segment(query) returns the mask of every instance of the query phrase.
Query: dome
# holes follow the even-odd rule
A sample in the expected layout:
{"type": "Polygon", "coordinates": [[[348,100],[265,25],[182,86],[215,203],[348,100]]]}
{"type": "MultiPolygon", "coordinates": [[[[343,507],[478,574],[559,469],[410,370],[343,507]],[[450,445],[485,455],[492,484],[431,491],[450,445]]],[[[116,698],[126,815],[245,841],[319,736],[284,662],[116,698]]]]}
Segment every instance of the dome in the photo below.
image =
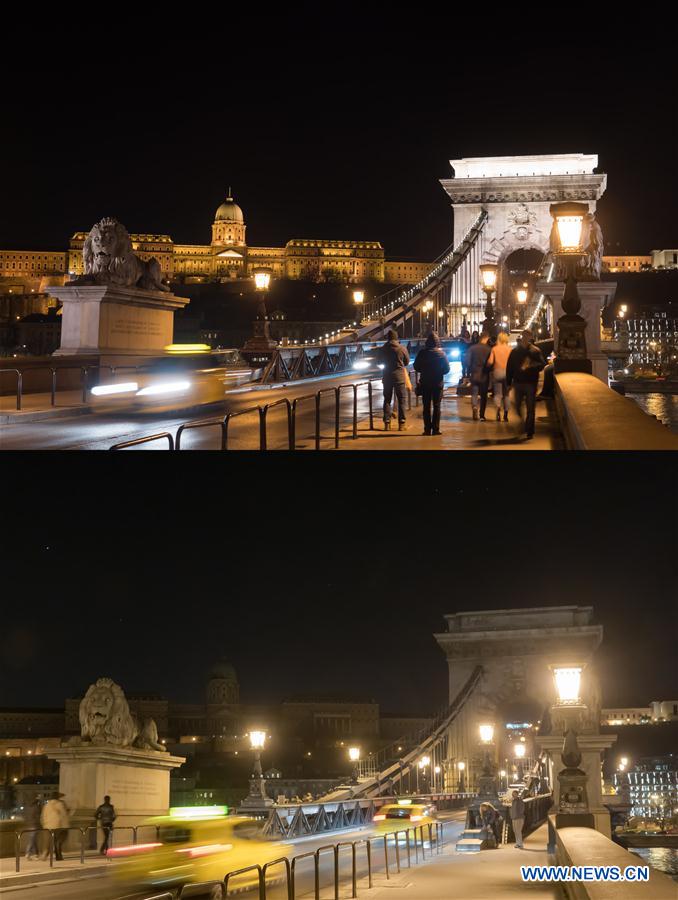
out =
{"type": "Polygon", "coordinates": [[[244,224],[244,218],[242,210],[235,202],[229,192],[229,196],[219,207],[216,212],[215,218],[215,222],[233,222],[241,225],[244,224]]]}
{"type": "Polygon", "coordinates": [[[209,680],[216,679],[223,679],[237,682],[237,676],[234,667],[225,660],[221,660],[211,668],[208,676],[209,680]]]}

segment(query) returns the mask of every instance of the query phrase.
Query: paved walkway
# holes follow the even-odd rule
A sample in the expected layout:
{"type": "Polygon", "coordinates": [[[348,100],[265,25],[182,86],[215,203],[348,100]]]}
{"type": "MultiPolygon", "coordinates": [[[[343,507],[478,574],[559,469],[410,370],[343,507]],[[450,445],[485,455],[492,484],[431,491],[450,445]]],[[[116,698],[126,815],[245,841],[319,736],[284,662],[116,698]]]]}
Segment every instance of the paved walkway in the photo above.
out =
{"type": "Polygon", "coordinates": [[[543,883],[523,883],[520,871],[520,865],[547,865],[551,863],[546,853],[547,829],[545,824],[525,840],[525,851],[516,850],[512,844],[479,853],[456,853],[453,844],[447,844],[443,853],[422,866],[403,869],[400,875],[392,876],[387,885],[375,887],[369,894],[369,900],[385,900],[400,895],[416,900],[497,900],[502,897],[528,897],[537,900],[565,900],[560,885],[543,883]]]}
{"type": "Polygon", "coordinates": [[[8,857],[0,859],[0,893],[10,888],[14,888],[24,885],[29,885],[87,877],[94,877],[105,873],[111,865],[111,861],[101,857],[98,853],[87,852],[84,864],[80,862],[79,855],[66,856],[63,861],[54,861],[52,868],[49,864],[49,860],[28,860],[22,855],[19,874],[15,869],[15,857],[8,857]]]}
{"type": "MultiPolygon", "coordinates": [[[[423,429],[422,408],[420,404],[408,411],[408,431],[399,432],[397,423],[394,419],[391,431],[365,431],[365,421],[359,422],[360,436],[357,442],[342,434],[340,450],[398,450],[402,451],[425,450],[564,450],[565,446],[551,401],[539,401],[536,408],[536,436],[528,442],[525,437],[522,423],[517,417],[514,409],[509,410],[509,423],[495,422],[496,409],[492,401],[488,402],[486,422],[473,421],[470,397],[458,397],[453,389],[447,389],[442,407],[441,436],[422,436],[423,429]]],[[[383,428],[375,403],[375,429],[383,428]]]]}

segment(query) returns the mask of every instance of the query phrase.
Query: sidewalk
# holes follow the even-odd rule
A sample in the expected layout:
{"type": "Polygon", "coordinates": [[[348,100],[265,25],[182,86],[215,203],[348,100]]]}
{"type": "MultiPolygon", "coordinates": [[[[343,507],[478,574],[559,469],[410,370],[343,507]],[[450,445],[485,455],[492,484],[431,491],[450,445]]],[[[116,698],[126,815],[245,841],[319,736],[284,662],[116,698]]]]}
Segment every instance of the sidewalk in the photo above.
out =
{"type": "Polygon", "coordinates": [[[413,406],[407,413],[408,431],[399,432],[397,421],[393,420],[391,432],[383,431],[383,424],[375,401],[374,420],[375,432],[365,431],[366,420],[359,421],[360,437],[354,442],[347,434],[343,434],[339,449],[360,451],[373,450],[383,451],[388,450],[410,451],[419,450],[528,450],[533,451],[564,450],[565,446],[555,412],[550,401],[539,401],[536,407],[536,433],[532,440],[525,440],[523,424],[517,417],[513,406],[509,412],[509,423],[495,422],[496,407],[488,401],[486,422],[473,421],[470,397],[459,397],[448,388],[442,405],[441,436],[423,436],[422,406],[413,406]]]}
{"type": "Polygon", "coordinates": [[[90,412],[89,404],[82,404],[82,390],[72,390],[70,391],[57,391],[56,396],[56,406],[51,406],[51,393],[31,393],[23,394],[21,403],[22,409],[16,410],[16,395],[8,395],[0,396],[0,424],[7,424],[25,423],[47,419],[55,419],[63,417],[82,415],[90,412]]]}
{"type": "Polygon", "coordinates": [[[499,900],[503,897],[520,897],[528,895],[535,900],[563,900],[564,894],[558,884],[540,883],[525,884],[521,879],[520,865],[548,865],[551,861],[546,854],[547,828],[545,824],[525,839],[525,850],[516,850],[512,844],[478,853],[456,853],[453,843],[446,843],[442,854],[434,857],[424,865],[402,870],[400,875],[393,875],[387,884],[382,883],[369,893],[369,900],[385,900],[402,891],[414,900],[499,900]]]}
{"type": "Polygon", "coordinates": [[[14,890],[19,887],[58,881],[65,882],[85,877],[97,877],[107,872],[114,863],[101,857],[98,853],[87,853],[84,864],[81,864],[79,855],[70,856],[61,861],[54,861],[53,867],[49,867],[49,860],[27,860],[22,856],[20,863],[20,873],[15,872],[15,857],[8,857],[0,859],[0,894],[9,889],[14,890]]]}

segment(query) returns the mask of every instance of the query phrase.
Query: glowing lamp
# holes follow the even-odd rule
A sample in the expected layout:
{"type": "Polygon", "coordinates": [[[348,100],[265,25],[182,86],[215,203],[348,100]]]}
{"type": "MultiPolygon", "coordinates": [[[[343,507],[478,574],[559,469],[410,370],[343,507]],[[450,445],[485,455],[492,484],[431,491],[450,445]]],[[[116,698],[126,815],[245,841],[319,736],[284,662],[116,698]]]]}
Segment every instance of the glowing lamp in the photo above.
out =
{"type": "Polygon", "coordinates": [[[360,757],[360,748],[356,747],[351,747],[348,751],[349,755],[349,759],[353,762],[359,761],[360,757]]]}
{"type": "Polygon", "coordinates": [[[434,770],[435,774],[440,774],[441,770],[441,767],[439,766],[435,766],[434,770]]]}
{"type": "Polygon", "coordinates": [[[249,733],[250,745],[253,750],[259,750],[263,749],[265,743],[266,737],[266,732],[262,731],[253,731],[249,733]]]}
{"type": "Polygon", "coordinates": [[[358,305],[364,303],[364,295],[365,297],[364,291],[360,290],[353,290],[353,299],[354,303],[358,305]]]}
{"type": "Polygon", "coordinates": [[[253,273],[256,291],[266,291],[269,289],[271,277],[271,273],[269,269],[256,269],[253,273]]]}
{"type": "Polygon", "coordinates": [[[567,666],[552,666],[559,705],[569,706],[581,704],[580,689],[582,666],[576,665],[571,665],[567,666]]]}
{"type": "Polygon", "coordinates": [[[468,307],[465,307],[465,306],[461,308],[461,312],[464,317],[468,314],[468,307]]]}
{"type": "Polygon", "coordinates": [[[442,319],[444,315],[444,311],[443,310],[439,310],[438,313],[438,318],[442,319]]]}
{"type": "Polygon", "coordinates": [[[488,744],[492,742],[494,734],[494,724],[481,724],[479,727],[480,737],[482,742],[488,744]]]}
{"type": "Polygon", "coordinates": [[[627,304],[622,304],[620,308],[621,312],[625,314],[627,312],[628,308],[627,304]]]}
{"type": "Polygon", "coordinates": [[[507,774],[506,770],[500,770],[500,777],[504,778],[507,774]]]}
{"type": "Polygon", "coordinates": [[[525,757],[526,753],[526,748],[524,744],[519,743],[514,746],[514,754],[516,758],[521,759],[525,757]]]}
{"type": "Polygon", "coordinates": [[[519,303],[523,304],[527,302],[527,297],[528,293],[526,289],[522,288],[516,291],[516,296],[519,303]]]}
{"type": "Polygon", "coordinates": [[[581,252],[581,244],[584,216],[589,213],[588,203],[565,202],[551,205],[550,212],[556,222],[561,253],[576,253],[581,252]]]}
{"type": "Polygon", "coordinates": [[[487,292],[491,292],[496,289],[498,268],[497,264],[485,264],[480,266],[481,282],[483,289],[487,292]]]}
{"type": "Polygon", "coordinates": [[[627,767],[629,762],[628,757],[624,757],[626,756],[620,758],[620,763],[623,767],[627,767]]]}
{"type": "Polygon", "coordinates": [[[457,767],[460,772],[463,772],[465,769],[465,762],[461,761],[457,763],[457,767]]]}

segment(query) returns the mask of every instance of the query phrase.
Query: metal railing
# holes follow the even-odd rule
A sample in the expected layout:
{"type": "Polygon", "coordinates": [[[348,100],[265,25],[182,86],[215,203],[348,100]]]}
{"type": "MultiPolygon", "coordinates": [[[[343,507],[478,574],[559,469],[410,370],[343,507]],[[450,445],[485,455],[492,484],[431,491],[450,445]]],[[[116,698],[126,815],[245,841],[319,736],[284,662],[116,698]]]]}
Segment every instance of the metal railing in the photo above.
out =
{"type": "MultiPolygon", "coordinates": [[[[15,871],[20,873],[22,842],[24,836],[32,834],[37,836],[47,834],[47,847],[43,849],[42,858],[49,858],[49,865],[53,868],[56,855],[57,838],[61,838],[58,845],[62,847],[68,842],[68,835],[74,832],[77,836],[78,849],[77,853],[81,864],[85,863],[86,852],[96,850],[98,838],[103,836],[102,825],[92,825],[81,827],[73,826],[63,829],[31,828],[23,829],[14,832],[15,856],[15,871]]],[[[122,826],[112,827],[109,834],[109,847],[114,848],[116,842],[122,834],[130,834],[131,844],[137,845],[140,829],[152,830],[157,838],[157,826],[139,825],[137,826],[122,826]]],[[[65,852],[72,854],[74,849],[70,846],[65,852]]]]}
{"type": "MultiPolygon", "coordinates": [[[[255,864],[227,872],[221,882],[215,881],[190,883],[180,887],[177,893],[167,891],[146,896],[142,900],[181,900],[196,895],[215,897],[219,892],[223,900],[229,893],[229,888],[236,892],[256,887],[259,900],[267,900],[268,888],[283,883],[287,900],[296,900],[299,883],[299,864],[311,859],[313,867],[313,897],[320,900],[322,889],[327,887],[322,878],[321,861],[330,853],[332,858],[330,886],[335,900],[339,900],[343,883],[350,885],[350,898],[357,898],[359,878],[367,878],[367,891],[374,887],[375,875],[381,871],[388,881],[394,874],[400,874],[405,863],[402,858],[401,843],[406,851],[407,868],[425,861],[433,855],[442,853],[444,845],[444,823],[433,822],[419,826],[400,829],[373,837],[322,845],[314,850],[295,855],[279,857],[262,864],[255,864]],[[359,852],[364,850],[365,873],[360,875],[359,852]],[[348,871],[343,875],[341,861],[349,858],[348,871]],[[271,876],[270,871],[282,866],[282,876],[271,876]],[[234,880],[247,876],[247,883],[233,885],[234,880]],[[383,864],[379,868],[374,861],[383,854],[383,864]],[[428,842],[428,858],[426,847],[428,842]]],[[[304,895],[308,896],[308,888],[303,888],[304,895]]]]}
{"type": "MultiPolygon", "coordinates": [[[[80,371],[79,387],[83,404],[87,402],[87,394],[89,389],[92,371],[108,371],[113,379],[118,372],[127,369],[131,369],[137,373],[149,367],[144,365],[136,365],[118,366],[106,364],[94,364],[90,365],[56,366],[31,366],[19,368],[0,368],[0,376],[6,373],[12,373],[16,375],[16,408],[19,412],[23,407],[24,385],[24,374],[31,371],[38,371],[50,374],[49,381],[50,405],[55,408],[58,389],[58,373],[69,371],[80,371]]],[[[65,390],[74,390],[74,388],[65,388],[65,390]]]]}
{"type": "MultiPolygon", "coordinates": [[[[342,422],[342,398],[347,391],[353,392],[350,407],[351,424],[350,429],[351,439],[357,440],[360,436],[358,409],[360,388],[367,388],[368,409],[367,413],[369,421],[367,431],[374,431],[374,385],[382,386],[381,379],[339,385],[321,389],[313,394],[304,395],[293,399],[283,398],[277,401],[227,413],[224,417],[184,423],[178,427],[175,437],[167,431],[117,443],[108,449],[121,450],[160,440],[167,441],[169,450],[182,450],[184,433],[194,429],[217,428],[221,431],[220,448],[223,452],[229,449],[230,426],[233,419],[252,414],[258,414],[259,451],[269,450],[268,411],[284,405],[287,419],[287,450],[297,450],[297,415],[299,407],[303,402],[314,401],[314,430],[313,435],[315,450],[321,450],[323,440],[327,440],[322,430],[322,397],[328,395],[334,395],[332,441],[335,449],[339,448],[342,422]]],[[[412,409],[412,392],[408,390],[408,409],[412,409]]],[[[393,410],[397,409],[397,398],[394,398],[393,410]]]]}

